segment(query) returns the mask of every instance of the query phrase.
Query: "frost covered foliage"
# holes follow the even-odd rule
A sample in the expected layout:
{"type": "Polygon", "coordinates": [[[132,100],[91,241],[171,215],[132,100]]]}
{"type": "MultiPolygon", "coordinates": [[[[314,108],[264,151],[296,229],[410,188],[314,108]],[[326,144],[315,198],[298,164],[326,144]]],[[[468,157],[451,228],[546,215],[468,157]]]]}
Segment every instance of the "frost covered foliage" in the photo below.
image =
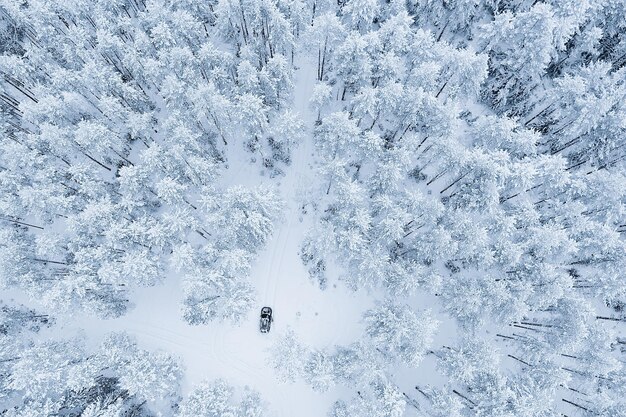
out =
{"type": "Polygon", "coordinates": [[[225,416],[240,417],[263,417],[268,415],[264,405],[258,393],[247,389],[242,392],[238,392],[231,386],[221,379],[212,383],[204,382],[194,389],[189,395],[180,405],[177,417],[221,417],[225,416]]]}
{"type": "Polygon", "coordinates": [[[417,365],[422,360],[427,348],[431,345],[433,336],[437,327],[437,323],[428,311],[418,314],[414,313],[408,305],[395,305],[390,302],[386,302],[374,309],[365,312],[366,331],[372,342],[380,352],[392,359],[397,359],[409,365],[417,365]]]}
{"type": "MultiPolygon", "coordinates": [[[[158,285],[169,272],[181,279],[183,319],[196,326],[213,320],[242,321],[255,301],[254,287],[246,279],[281,218],[283,196],[273,186],[223,185],[236,158],[252,162],[269,183],[287,174],[297,145],[313,143],[296,161],[317,170],[302,207],[310,226],[299,253],[314,284],[329,290],[338,282],[384,300],[363,313],[363,337],[347,345],[310,348],[300,343],[295,330],[278,339],[273,362],[277,375],[287,381],[304,380],[321,393],[339,384],[355,390],[332,406],[331,415],[347,417],[451,416],[550,417],[558,415],[625,416],[626,228],[626,2],[622,0],[386,0],[140,0],[98,1],[0,0],[0,288],[23,291],[47,309],[116,319],[132,308],[134,288],[158,285]],[[397,371],[415,376],[410,385],[396,379],[397,371]],[[294,103],[295,90],[309,101],[294,103]]],[[[143,351],[124,335],[113,335],[94,354],[73,340],[31,339],[30,332],[45,332],[52,320],[26,307],[0,308],[2,415],[149,415],[153,403],[173,399],[180,370],[169,356],[143,351]]],[[[202,385],[176,408],[187,415],[262,415],[257,394],[235,395],[225,382],[202,385]]],[[[177,409],[163,408],[162,415],[174,415],[177,409]]]]}
{"type": "MultiPolygon", "coordinates": [[[[625,409],[623,383],[626,373],[623,364],[626,247],[623,235],[625,230],[626,44],[626,2],[517,1],[395,2],[386,3],[351,0],[315,13],[307,33],[319,70],[310,103],[318,118],[314,131],[320,181],[315,222],[300,250],[312,279],[325,289],[334,277],[328,273],[328,264],[341,266],[341,280],[352,289],[376,289],[392,300],[405,300],[417,295],[440,299],[441,308],[458,323],[458,343],[424,350],[420,338],[436,334],[428,319],[397,305],[385,305],[366,313],[367,341],[378,347],[390,365],[398,360],[410,364],[428,353],[436,358],[448,384],[418,387],[407,407],[425,415],[555,415],[582,412],[591,415],[622,415],[625,409]]],[[[356,405],[338,404],[333,411],[336,416],[369,415],[353,410],[356,405]]]]}
{"type": "Polygon", "coordinates": [[[353,398],[337,401],[329,411],[330,417],[343,417],[354,416],[377,417],[381,416],[396,417],[402,416],[406,408],[408,396],[402,393],[388,371],[398,364],[408,366],[417,367],[427,354],[431,352],[432,338],[438,324],[427,311],[418,313],[413,312],[409,306],[385,302],[373,309],[366,311],[362,317],[366,325],[362,340],[343,346],[339,345],[323,349],[312,349],[305,346],[294,330],[290,329],[277,340],[271,351],[271,363],[276,373],[282,381],[293,382],[300,378],[318,393],[333,392],[340,386],[358,394],[353,398]]]}
{"type": "Polygon", "coordinates": [[[254,290],[248,282],[241,279],[249,274],[252,260],[257,251],[263,247],[273,228],[273,222],[282,209],[279,197],[273,190],[262,187],[251,189],[240,187],[234,187],[226,190],[219,198],[216,194],[201,196],[200,203],[207,212],[204,226],[212,230],[210,242],[196,247],[186,242],[174,248],[171,260],[178,270],[184,272],[183,285],[185,297],[182,315],[189,324],[200,324],[213,320],[228,319],[233,322],[238,322],[245,313],[251,308],[254,290]]]}
{"type": "Polygon", "coordinates": [[[113,334],[107,337],[96,353],[90,353],[79,339],[41,341],[36,337],[43,324],[49,324],[52,319],[21,307],[3,306],[0,325],[3,330],[0,334],[0,403],[5,416],[120,416],[124,415],[143,416],[155,415],[150,409],[157,405],[161,407],[174,404],[178,394],[179,382],[182,372],[176,361],[165,353],[150,353],[137,347],[134,341],[126,334],[113,334]]]}
{"type": "Polygon", "coordinates": [[[365,392],[358,391],[356,396],[347,402],[341,400],[335,403],[328,416],[335,417],[362,416],[372,417],[376,416],[385,417],[400,417],[404,415],[406,404],[406,400],[402,393],[390,382],[382,380],[371,383],[371,391],[365,392]]]}
{"type": "Polygon", "coordinates": [[[297,115],[284,107],[291,93],[293,71],[288,58],[293,48],[291,24],[273,2],[265,2],[261,8],[242,12],[235,2],[197,4],[171,1],[21,2],[10,0],[0,2],[0,74],[1,145],[0,150],[0,214],[2,218],[0,253],[0,287],[20,287],[55,309],[80,310],[102,317],[119,317],[132,305],[129,294],[133,287],[155,285],[163,280],[168,263],[178,267],[183,256],[193,257],[185,264],[184,318],[195,324],[225,318],[236,321],[249,307],[252,290],[246,279],[250,261],[272,233],[274,221],[280,213],[280,198],[269,189],[242,188],[223,189],[215,186],[226,164],[225,156],[228,146],[262,155],[267,166],[277,167],[290,161],[290,149],[297,144],[303,126],[297,115]]]}

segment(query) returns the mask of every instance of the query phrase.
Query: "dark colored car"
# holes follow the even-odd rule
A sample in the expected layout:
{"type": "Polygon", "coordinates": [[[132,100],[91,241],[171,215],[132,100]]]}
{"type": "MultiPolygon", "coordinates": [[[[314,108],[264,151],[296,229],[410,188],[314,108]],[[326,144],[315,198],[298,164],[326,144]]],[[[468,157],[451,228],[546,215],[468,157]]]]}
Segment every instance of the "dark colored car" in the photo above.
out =
{"type": "Polygon", "coordinates": [[[272,309],[269,307],[264,307],[261,309],[260,322],[260,329],[261,333],[268,333],[270,330],[271,324],[273,320],[272,313],[272,309]]]}

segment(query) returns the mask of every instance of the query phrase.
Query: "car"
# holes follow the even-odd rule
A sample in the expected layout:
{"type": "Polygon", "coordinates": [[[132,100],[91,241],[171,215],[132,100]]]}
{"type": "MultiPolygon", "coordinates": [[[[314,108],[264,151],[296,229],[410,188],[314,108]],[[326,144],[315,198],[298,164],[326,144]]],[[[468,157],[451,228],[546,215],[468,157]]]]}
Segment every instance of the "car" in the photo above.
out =
{"type": "Polygon", "coordinates": [[[273,310],[269,307],[264,307],[261,309],[260,320],[260,329],[261,333],[268,333],[270,330],[271,324],[273,320],[272,311],[273,310]]]}

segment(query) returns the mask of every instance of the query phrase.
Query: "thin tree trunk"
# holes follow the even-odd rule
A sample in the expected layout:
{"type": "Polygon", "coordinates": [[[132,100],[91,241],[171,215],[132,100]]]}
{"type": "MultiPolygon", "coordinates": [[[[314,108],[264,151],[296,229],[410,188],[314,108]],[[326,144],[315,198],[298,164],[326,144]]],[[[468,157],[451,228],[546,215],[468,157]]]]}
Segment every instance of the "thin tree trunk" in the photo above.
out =
{"type": "Polygon", "coordinates": [[[458,390],[453,389],[452,392],[462,398],[468,402],[473,406],[476,406],[476,403],[471,400],[464,395],[457,391],[458,390]]]}
{"type": "Polygon", "coordinates": [[[0,218],[0,220],[3,220],[18,224],[30,227],[35,228],[42,230],[44,230],[44,227],[38,226],[31,224],[10,219],[4,218],[0,218]]]}
{"type": "Polygon", "coordinates": [[[32,260],[44,263],[50,263],[54,264],[67,265],[67,263],[59,261],[54,261],[45,259],[35,258],[29,258],[32,260]]]}
{"type": "Polygon", "coordinates": [[[565,399],[562,399],[563,402],[570,404],[578,408],[586,411],[588,412],[591,411],[587,408],[573,402],[565,399]]]}

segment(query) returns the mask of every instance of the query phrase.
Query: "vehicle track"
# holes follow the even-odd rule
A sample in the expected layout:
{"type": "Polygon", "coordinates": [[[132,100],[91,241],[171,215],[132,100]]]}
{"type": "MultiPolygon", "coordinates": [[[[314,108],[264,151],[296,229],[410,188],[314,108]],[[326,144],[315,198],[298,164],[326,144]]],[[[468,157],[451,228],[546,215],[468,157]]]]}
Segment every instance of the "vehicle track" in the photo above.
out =
{"type": "Polygon", "coordinates": [[[272,245],[271,260],[267,268],[265,292],[263,295],[263,302],[267,305],[273,306],[275,301],[274,295],[278,282],[278,275],[275,268],[277,255],[279,257],[278,251],[281,242],[286,231],[284,226],[285,222],[281,222],[281,226],[279,228],[278,233],[272,245]]]}
{"type": "MultiPolygon", "coordinates": [[[[311,88],[303,90],[303,97],[294,97],[295,108],[299,112],[305,123],[306,132],[304,141],[296,147],[290,168],[279,185],[279,191],[286,204],[285,216],[279,227],[278,234],[274,240],[272,250],[271,260],[267,270],[267,280],[265,290],[262,299],[275,306],[279,282],[285,274],[283,269],[285,256],[292,233],[293,221],[298,215],[298,203],[296,199],[296,192],[298,185],[298,180],[306,169],[306,156],[309,149],[308,143],[312,132],[312,122],[308,105],[308,100],[311,94],[311,88]]],[[[300,81],[314,80],[308,65],[307,70],[302,72],[300,81]]]]}
{"type": "Polygon", "coordinates": [[[188,350],[190,344],[195,346],[196,348],[205,349],[209,348],[209,343],[205,343],[197,338],[181,333],[171,331],[164,327],[158,326],[145,322],[134,321],[135,327],[131,327],[133,332],[155,338],[160,340],[183,348],[188,350]],[[175,340],[185,340],[186,343],[175,342],[175,340]],[[146,328],[155,330],[153,332],[149,332],[145,330],[146,328]],[[164,336],[164,334],[170,335],[171,337],[164,336]]]}
{"type": "Polygon", "coordinates": [[[246,361],[241,358],[237,349],[233,345],[226,346],[225,341],[235,339],[230,336],[237,329],[227,328],[220,326],[210,330],[210,335],[205,342],[194,337],[180,333],[174,332],[163,327],[158,326],[145,322],[136,322],[128,329],[134,333],[152,338],[164,343],[176,346],[178,350],[198,352],[199,351],[208,353],[219,359],[221,363],[239,371],[241,375],[254,376],[255,380],[253,386],[262,383],[266,380],[266,374],[262,372],[262,366],[255,366],[246,361]],[[177,342],[182,339],[186,342],[177,342]],[[150,328],[152,331],[145,330],[150,328]]]}
{"type": "Polygon", "coordinates": [[[225,338],[224,334],[218,334],[212,340],[220,340],[222,343],[214,343],[214,351],[220,359],[220,362],[227,364],[229,367],[238,371],[243,375],[255,377],[255,385],[264,380],[265,376],[258,368],[253,366],[248,362],[240,358],[233,349],[226,349],[225,345],[223,342],[225,338]]]}
{"type": "MultiPolygon", "coordinates": [[[[258,336],[258,309],[244,320],[243,327],[235,327],[229,323],[212,323],[206,326],[190,326],[178,318],[180,313],[173,304],[180,289],[178,279],[169,271],[168,282],[163,284],[163,289],[147,289],[145,301],[150,301],[121,318],[103,321],[86,318],[71,321],[65,330],[69,332],[78,330],[78,322],[94,340],[100,340],[106,332],[123,331],[136,335],[141,348],[166,350],[183,359],[183,363],[195,372],[187,372],[186,382],[198,383],[200,378],[226,378],[230,375],[262,393],[268,393],[267,399],[273,415],[280,417],[292,417],[301,413],[306,404],[297,404],[296,399],[289,395],[290,388],[282,390],[273,371],[267,361],[271,358],[273,341],[282,334],[274,329],[267,335],[258,336]],[[172,321],[172,315],[176,315],[177,319],[172,321]],[[248,332],[255,332],[252,338],[248,332]]],[[[278,184],[278,192],[286,202],[283,218],[276,222],[276,228],[265,250],[261,252],[261,261],[254,264],[258,269],[253,274],[258,293],[258,303],[271,306],[284,306],[281,297],[294,297],[299,284],[310,285],[306,275],[295,274],[290,268],[299,262],[297,251],[302,237],[298,219],[301,215],[298,190],[302,185],[302,179],[311,176],[309,160],[313,147],[312,134],[315,117],[308,108],[308,102],[315,79],[312,65],[302,63],[302,68],[296,74],[296,82],[299,87],[294,90],[294,109],[299,112],[306,125],[305,139],[293,150],[291,165],[285,168],[285,175],[278,184]]],[[[222,177],[220,185],[257,183],[271,181],[266,177],[249,177],[258,167],[249,164],[249,155],[232,149],[229,167],[222,177]]],[[[281,317],[281,309],[277,308],[280,324],[293,322],[294,317],[281,317]]],[[[341,313],[340,306],[333,305],[330,310],[337,315],[341,313]]]]}
{"type": "MultiPolygon", "coordinates": [[[[305,166],[307,148],[306,143],[301,143],[296,150],[291,167],[290,166],[278,187],[279,193],[287,201],[283,217],[278,223],[274,236],[270,239],[269,246],[264,252],[264,256],[269,256],[269,261],[265,266],[260,278],[266,282],[260,284],[262,291],[259,295],[259,304],[272,306],[276,305],[279,286],[287,276],[284,269],[286,254],[293,236],[292,229],[295,219],[298,215],[298,205],[294,195],[297,184],[296,180],[301,174],[305,166]]],[[[235,333],[242,329],[222,326],[216,326],[208,340],[207,353],[224,366],[235,371],[243,377],[251,387],[263,387],[269,384],[273,386],[277,383],[272,372],[265,369],[268,365],[268,355],[264,351],[262,364],[245,359],[247,355],[241,354],[235,333]]],[[[283,390],[279,389],[273,394],[277,394],[280,400],[278,404],[273,401],[271,405],[280,417],[290,417],[297,414],[296,410],[287,410],[289,402],[283,390]]],[[[238,166],[236,174],[238,179],[245,170],[244,167],[238,166]]],[[[268,347],[260,347],[266,351],[268,347]]]]}
{"type": "MultiPolygon", "coordinates": [[[[151,339],[164,349],[174,351],[187,357],[187,366],[194,367],[196,361],[206,355],[219,366],[202,370],[199,375],[210,379],[227,376],[229,371],[234,373],[234,377],[260,392],[272,390],[270,406],[278,417],[292,417],[298,414],[297,406],[280,387],[276,388],[278,382],[268,362],[272,343],[276,333],[272,333],[259,340],[241,335],[245,331],[256,331],[258,309],[256,307],[254,314],[247,317],[241,325],[246,327],[235,327],[227,323],[219,324],[215,323],[185,332],[172,331],[166,327],[139,320],[132,319],[114,326],[138,335],[142,339],[151,339]],[[248,351],[250,343],[258,343],[258,349],[263,349],[262,353],[248,351]],[[248,321],[252,315],[255,321],[251,326],[248,321]],[[206,335],[202,334],[205,329],[206,335]]],[[[283,218],[277,222],[277,226],[267,248],[259,255],[269,257],[269,262],[259,264],[263,270],[258,271],[257,289],[262,289],[258,295],[258,302],[271,306],[281,304],[278,296],[283,285],[287,288],[287,279],[299,279],[287,270],[291,256],[298,256],[296,248],[300,243],[293,229],[297,226],[297,219],[299,215],[299,203],[296,196],[300,181],[308,172],[307,156],[311,151],[311,135],[314,121],[307,106],[311,91],[306,88],[298,90],[299,96],[294,97],[295,109],[300,112],[306,124],[306,137],[294,151],[292,162],[278,186],[278,192],[286,202],[283,218]]],[[[247,169],[241,160],[233,161],[230,168],[232,176],[229,181],[233,179],[240,182],[247,169]]],[[[308,65],[298,74],[300,83],[315,80],[308,65]]]]}
{"type": "MultiPolygon", "coordinates": [[[[262,363],[255,362],[253,363],[242,358],[246,356],[240,354],[239,346],[232,334],[239,329],[227,328],[220,328],[219,333],[212,339],[215,343],[215,351],[222,362],[229,367],[236,370],[247,379],[246,384],[260,391],[262,387],[273,387],[275,382],[270,379],[273,372],[264,371],[264,368],[268,367],[266,352],[263,352],[262,363]]],[[[290,417],[294,414],[286,412],[285,407],[287,398],[281,389],[275,391],[280,399],[279,404],[272,404],[276,411],[279,411],[278,417],[290,417]]],[[[265,350],[264,346],[258,348],[265,350]]]]}

